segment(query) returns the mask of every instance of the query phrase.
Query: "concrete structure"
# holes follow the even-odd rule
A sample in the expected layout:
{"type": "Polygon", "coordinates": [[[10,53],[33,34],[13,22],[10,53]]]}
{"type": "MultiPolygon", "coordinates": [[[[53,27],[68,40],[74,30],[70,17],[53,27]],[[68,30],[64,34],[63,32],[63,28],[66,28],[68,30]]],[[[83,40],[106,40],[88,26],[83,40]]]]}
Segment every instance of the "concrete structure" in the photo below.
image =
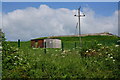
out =
{"type": "Polygon", "coordinates": [[[49,48],[61,48],[61,40],[57,39],[32,39],[31,42],[31,47],[38,48],[46,48],[44,47],[49,48]]]}
{"type": "Polygon", "coordinates": [[[61,48],[61,40],[57,39],[44,39],[44,42],[46,42],[46,48],[61,48]]]}

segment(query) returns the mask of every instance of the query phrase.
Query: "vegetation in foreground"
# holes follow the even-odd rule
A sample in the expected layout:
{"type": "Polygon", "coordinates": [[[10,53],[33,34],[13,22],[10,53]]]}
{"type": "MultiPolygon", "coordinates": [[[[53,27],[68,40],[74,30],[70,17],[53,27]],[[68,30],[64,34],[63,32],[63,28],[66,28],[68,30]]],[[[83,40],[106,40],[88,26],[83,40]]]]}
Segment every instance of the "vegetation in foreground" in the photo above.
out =
{"type": "Polygon", "coordinates": [[[119,38],[115,36],[88,36],[86,37],[82,37],[82,48],[79,47],[79,38],[77,37],[56,37],[62,40],[64,45],[64,51],[61,50],[63,49],[47,49],[47,53],[44,52],[44,48],[31,48],[30,45],[30,41],[25,42],[21,42],[21,47],[19,48],[17,48],[17,42],[10,42],[4,41],[3,44],[3,60],[2,65],[3,69],[2,77],[5,78],[119,78],[120,74],[120,68],[119,70],[120,62],[120,56],[119,52],[120,53],[119,49],[120,49],[119,43],[116,42],[120,39],[120,38],[119,38]],[[76,43],[77,45],[74,44],[76,43]]]}

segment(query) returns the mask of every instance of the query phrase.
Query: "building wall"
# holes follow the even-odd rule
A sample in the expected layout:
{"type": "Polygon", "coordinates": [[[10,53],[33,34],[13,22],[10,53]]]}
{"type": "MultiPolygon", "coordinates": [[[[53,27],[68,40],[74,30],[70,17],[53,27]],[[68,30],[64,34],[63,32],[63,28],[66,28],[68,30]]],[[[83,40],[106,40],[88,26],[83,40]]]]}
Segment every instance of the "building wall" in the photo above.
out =
{"type": "Polygon", "coordinates": [[[38,48],[45,48],[45,42],[46,44],[46,48],[61,48],[61,40],[57,39],[42,39],[40,40],[31,40],[31,47],[38,48]]]}
{"type": "Polygon", "coordinates": [[[31,47],[35,47],[35,41],[31,41],[31,47]]]}
{"type": "Polygon", "coordinates": [[[44,46],[44,40],[31,40],[31,47],[39,48],[43,48],[44,46]]]}
{"type": "Polygon", "coordinates": [[[55,48],[61,48],[61,40],[55,40],[55,43],[54,41],[55,44],[53,44],[55,48]]]}
{"type": "Polygon", "coordinates": [[[44,46],[44,40],[38,40],[38,43],[37,48],[43,48],[44,46]]]}
{"type": "Polygon", "coordinates": [[[44,42],[46,42],[46,48],[61,48],[61,40],[57,39],[45,39],[44,42]]]}

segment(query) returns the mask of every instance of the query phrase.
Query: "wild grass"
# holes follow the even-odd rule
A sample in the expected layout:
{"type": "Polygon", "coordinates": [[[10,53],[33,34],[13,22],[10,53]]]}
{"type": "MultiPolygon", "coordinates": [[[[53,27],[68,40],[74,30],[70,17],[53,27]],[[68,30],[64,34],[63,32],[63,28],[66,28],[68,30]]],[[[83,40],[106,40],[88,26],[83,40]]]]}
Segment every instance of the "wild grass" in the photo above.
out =
{"type": "Polygon", "coordinates": [[[119,78],[120,74],[120,69],[119,71],[120,62],[119,64],[120,58],[119,60],[120,54],[119,55],[120,51],[119,52],[120,47],[117,43],[117,42],[120,38],[119,38],[115,36],[88,36],[86,37],[82,37],[82,47],[83,48],[79,47],[79,38],[77,37],[56,37],[60,39],[61,39],[64,45],[64,50],[63,52],[61,48],[59,49],[53,49],[47,48],[47,53],[44,52],[44,48],[31,48],[30,45],[30,41],[25,42],[21,42],[21,47],[19,48],[17,48],[17,42],[5,42],[3,46],[3,72],[2,77],[5,78],[68,78],[66,79],[71,78],[119,78]],[[76,42],[76,47],[75,45],[76,42]]]}

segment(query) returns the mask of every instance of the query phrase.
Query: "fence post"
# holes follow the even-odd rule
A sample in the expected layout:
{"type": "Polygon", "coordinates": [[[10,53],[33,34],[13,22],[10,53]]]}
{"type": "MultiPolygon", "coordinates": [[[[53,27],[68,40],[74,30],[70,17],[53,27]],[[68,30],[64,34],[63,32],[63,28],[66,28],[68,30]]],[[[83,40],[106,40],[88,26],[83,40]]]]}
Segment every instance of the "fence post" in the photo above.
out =
{"type": "Polygon", "coordinates": [[[20,39],[18,39],[18,48],[20,48],[20,39]]]}
{"type": "Polygon", "coordinates": [[[46,41],[44,44],[45,48],[44,49],[45,55],[47,51],[46,50],[46,41]]]}
{"type": "Polygon", "coordinates": [[[62,51],[64,51],[64,45],[62,41],[62,51]]]}
{"type": "Polygon", "coordinates": [[[76,48],[76,41],[75,43],[75,50],[76,48]]]}
{"type": "Polygon", "coordinates": [[[44,64],[42,62],[42,72],[44,72],[44,64]]]}

